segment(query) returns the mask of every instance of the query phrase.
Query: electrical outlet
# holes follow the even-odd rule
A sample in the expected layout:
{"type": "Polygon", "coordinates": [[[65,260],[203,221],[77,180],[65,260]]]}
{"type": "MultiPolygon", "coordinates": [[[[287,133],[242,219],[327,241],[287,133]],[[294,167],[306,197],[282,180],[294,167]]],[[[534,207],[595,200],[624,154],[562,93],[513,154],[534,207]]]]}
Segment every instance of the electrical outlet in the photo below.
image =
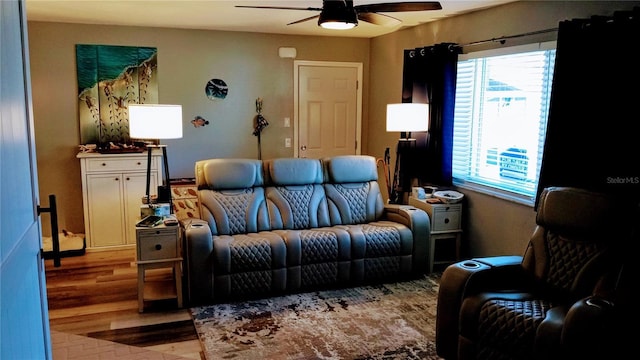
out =
{"type": "Polygon", "coordinates": [[[285,147],[289,148],[290,146],[291,148],[291,138],[285,138],[285,147]]]}
{"type": "Polygon", "coordinates": [[[290,119],[289,117],[285,117],[284,120],[284,127],[290,127],[290,119]]]}

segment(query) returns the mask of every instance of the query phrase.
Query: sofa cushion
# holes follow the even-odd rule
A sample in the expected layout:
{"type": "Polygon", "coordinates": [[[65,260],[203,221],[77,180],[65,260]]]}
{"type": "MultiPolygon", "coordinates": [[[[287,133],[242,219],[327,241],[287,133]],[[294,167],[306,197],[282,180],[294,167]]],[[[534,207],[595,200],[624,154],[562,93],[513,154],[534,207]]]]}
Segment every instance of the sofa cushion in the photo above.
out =
{"type": "Polygon", "coordinates": [[[411,230],[406,225],[390,221],[377,221],[372,223],[337,226],[344,229],[348,232],[352,245],[352,279],[360,281],[367,279],[380,279],[393,277],[403,273],[407,273],[411,271],[413,264],[412,260],[414,248],[413,244],[414,240],[411,230]]]}
{"type": "Polygon", "coordinates": [[[414,239],[412,231],[404,224],[388,221],[381,221],[385,209],[377,179],[377,171],[375,158],[368,156],[339,156],[324,160],[326,173],[324,186],[326,192],[331,224],[345,229],[349,234],[352,244],[351,263],[351,280],[359,281],[390,278],[411,271],[413,265],[414,239]]]}
{"type": "Polygon", "coordinates": [[[284,239],[287,249],[287,285],[290,290],[307,289],[329,284],[343,284],[349,282],[351,269],[351,241],[348,233],[343,229],[323,227],[303,230],[276,230],[275,232],[284,239]]]}
{"type": "Polygon", "coordinates": [[[339,156],[323,160],[325,171],[325,192],[327,196],[331,225],[357,224],[378,220],[382,215],[384,206],[379,186],[377,180],[376,159],[370,156],[350,155],[346,156],[339,156]]]}
{"type": "Polygon", "coordinates": [[[241,189],[254,187],[263,185],[263,170],[261,161],[252,159],[210,159],[196,162],[195,170],[196,178],[196,184],[199,189],[204,188],[213,190],[236,189],[241,189]]]}
{"type": "Polygon", "coordinates": [[[277,185],[281,186],[292,185],[323,184],[323,170],[320,160],[307,158],[279,158],[264,161],[264,175],[266,185],[277,185]]]}
{"type": "Polygon", "coordinates": [[[262,162],[258,160],[246,159],[211,159],[197,162],[195,167],[196,181],[199,191],[200,218],[208,222],[213,235],[229,235],[256,232],[269,229],[269,219],[265,201],[263,182],[262,162]]]}
{"type": "Polygon", "coordinates": [[[213,261],[213,270],[216,292],[216,296],[225,297],[267,293],[282,291],[286,288],[286,249],[283,239],[273,232],[262,232],[258,233],[240,234],[231,236],[225,235],[213,237],[213,253],[215,257],[213,261]]]}
{"type": "Polygon", "coordinates": [[[317,159],[299,158],[285,158],[265,161],[265,178],[268,185],[265,190],[265,194],[268,205],[271,229],[304,229],[320,227],[329,225],[329,217],[324,189],[321,184],[323,179],[321,162],[317,159]]]}
{"type": "Polygon", "coordinates": [[[325,182],[332,183],[350,183],[376,181],[378,180],[377,166],[375,158],[371,156],[359,155],[344,155],[323,159],[323,163],[325,168],[325,182]]]}

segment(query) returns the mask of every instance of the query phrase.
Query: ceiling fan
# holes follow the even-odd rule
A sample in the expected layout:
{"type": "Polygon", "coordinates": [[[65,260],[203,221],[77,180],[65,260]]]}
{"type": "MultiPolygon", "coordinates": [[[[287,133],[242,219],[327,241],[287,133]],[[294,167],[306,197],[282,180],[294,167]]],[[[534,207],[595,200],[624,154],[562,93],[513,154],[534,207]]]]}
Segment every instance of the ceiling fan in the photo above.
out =
{"type": "Polygon", "coordinates": [[[401,20],[391,16],[380,13],[397,12],[419,11],[442,10],[441,4],[436,1],[415,1],[366,4],[353,6],[353,0],[322,0],[323,8],[307,7],[254,6],[235,6],[241,8],[277,9],[284,10],[302,10],[319,12],[319,14],[289,23],[288,25],[296,24],[318,18],[318,25],[324,28],[335,29],[349,29],[358,25],[359,20],[377,25],[388,26],[395,26],[400,24],[401,20]]]}

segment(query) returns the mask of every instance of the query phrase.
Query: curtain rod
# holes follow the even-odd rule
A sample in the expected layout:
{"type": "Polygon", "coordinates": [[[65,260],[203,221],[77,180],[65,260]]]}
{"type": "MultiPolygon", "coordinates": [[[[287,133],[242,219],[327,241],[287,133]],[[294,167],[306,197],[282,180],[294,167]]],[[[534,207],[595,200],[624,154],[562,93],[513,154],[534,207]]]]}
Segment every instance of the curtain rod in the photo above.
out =
{"type": "Polygon", "coordinates": [[[466,44],[458,45],[461,47],[474,46],[494,42],[499,42],[503,45],[507,39],[517,38],[522,37],[536,35],[545,33],[554,32],[558,31],[558,28],[551,28],[537,31],[524,33],[520,34],[507,36],[503,36],[498,38],[493,38],[491,39],[472,42],[466,44]]]}

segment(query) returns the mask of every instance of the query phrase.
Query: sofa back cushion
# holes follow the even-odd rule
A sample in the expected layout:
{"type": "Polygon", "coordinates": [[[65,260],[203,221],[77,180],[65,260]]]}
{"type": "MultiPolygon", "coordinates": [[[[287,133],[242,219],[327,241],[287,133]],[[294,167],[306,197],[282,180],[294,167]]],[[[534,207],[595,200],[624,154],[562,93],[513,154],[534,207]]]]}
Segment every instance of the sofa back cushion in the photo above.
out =
{"type": "Polygon", "coordinates": [[[315,228],[329,225],[329,218],[325,193],[322,184],[324,176],[320,160],[305,158],[280,158],[264,161],[265,194],[268,206],[271,229],[302,229],[315,228]]]}
{"type": "Polygon", "coordinates": [[[262,161],[250,159],[211,159],[196,162],[195,170],[201,218],[207,221],[211,229],[213,235],[230,235],[255,232],[269,229],[269,220],[263,187],[264,183],[262,161]]]}
{"type": "Polygon", "coordinates": [[[206,160],[197,161],[195,165],[196,185],[199,189],[204,188],[212,190],[239,189],[245,189],[263,185],[263,170],[261,161],[252,159],[210,159],[206,160]]]}
{"type": "Polygon", "coordinates": [[[345,155],[323,159],[323,163],[325,176],[324,183],[325,192],[327,197],[330,220],[332,225],[344,224],[342,225],[367,223],[381,219],[384,207],[382,197],[377,180],[377,169],[375,157],[363,155],[345,155]]]}

